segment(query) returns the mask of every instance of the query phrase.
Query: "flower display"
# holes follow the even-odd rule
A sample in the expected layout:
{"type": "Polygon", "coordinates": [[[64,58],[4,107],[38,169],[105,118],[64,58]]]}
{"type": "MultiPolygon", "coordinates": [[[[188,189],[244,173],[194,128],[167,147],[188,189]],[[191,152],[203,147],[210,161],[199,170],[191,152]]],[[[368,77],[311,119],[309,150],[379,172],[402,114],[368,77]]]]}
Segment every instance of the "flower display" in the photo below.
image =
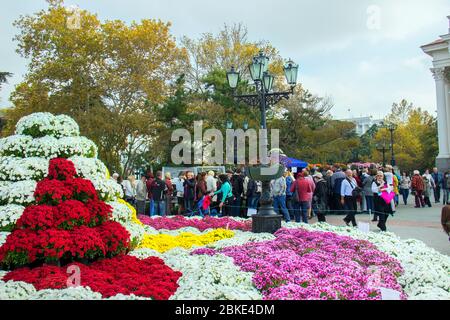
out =
{"type": "Polygon", "coordinates": [[[158,217],[136,216],[136,209],[123,199],[123,189],[118,183],[109,178],[109,171],[97,157],[97,148],[93,142],[79,135],[78,124],[68,116],[38,113],[23,118],[17,123],[15,135],[0,139],[0,299],[120,299],[245,299],[364,299],[373,300],[381,298],[380,287],[397,290],[403,299],[450,299],[450,258],[439,253],[417,240],[403,240],[391,233],[364,233],[349,227],[336,227],[323,223],[309,225],[294,223],[282,224],[283,228],[274,234],[251,232],[251,220],[231,217],[158,217]],[[73,265],[80,268],[80,287],[67,287],[67,267],[73,265]]]}
{"type": "MultiPolygon", "coordinates": [[[[173,270],[164,264],[160,258],[155,257],[151,257],[141,260],[131,256],[119,256],[114,258],[95,262],[89,266],[84,265],[77,263],[73,264],[80,268],[80,279],[82,287],[89,287],[92,291],[100,293],[104,298],[116,296],[118,294],[129,295],[133,294],[137,296],[148,297],[159,300],[167,300],[177,290],[178,286],[177,282],[182,273],[173,270]]],[[[54,289],[63,289],[67,287],[67,268],[63,268],[55,266],[44,266],[31,269],[26,268],[22,269],[18,269],[8,273],[3,279],[7,284],[23,283],[30,284],[37,290],[54,289]]],[[[25,292],[33,292],[29,287],[25,286],[25,292]]]]}
{"type": "Polygon", "coordinates": [[[0,232],[4,231],[8,231],[8,232],[12,231],[12,230],[17,222],[17,221],[22,215],[25,209],[26,208],[20,205],[11,204],[9,205],[0,206],[0,232]]]}
{"type": "Polygon", "coordinates": [[[379,287],[391,288],[398,291],[402,290],[396,279],[403,271],[399,262],[380,251],[367,241],[356,240],[331,233],[317,232],[312,232],[301,229],[281,229],[275,235],[277,239],[266,242],[252,243],[241,246],[224,248],[219,252],[233,258],[235,263],[241,267],[243,271],[254,272],[253,280],[257,288],[261,290],[265,299],[292,299],[296,300],[315,299],[348,299],[352,300],[381,299],[379,287]],[[370,270],[374,268],[378,271],[379,278],[370,283],[375,277],[370,270]]]}
{"type": "Polygon", "coordinates": [[[239,221],[226,217],[221,218],[209,217],[208,216],[202,219],[196,218],[187,218],[183,216],[167,217],[151,217],[140,215],[139,218],[144,224],[152,227],[158,230],[162,229],[173,230],[188,227],[192,227],[202,231],[209,229],[215,229],[220,228],[234,230],[251,231],[251,220],[239,221]]]}
{"type": "Polygon", "coordinates": [[[104,257],[111,257],[128,252],[130,245],[130,235],[126,229],[117,222],[109,221],[111,217],[112,207],[98,200],[96,191],[90,181],[82,178],[77,178],[77,173],[71,160],[55,158],[49,162],[48,177],[38,182],[34,194],[37,204],[27,207],[19,219],[13,232],[7,236],[6,241],[0,248],[0,263],[7,267],[21,266],[35,262],[68,261],[83,259],[93,260],[104,257]]]}
{"type": "Polygon", "coordinates": [[[197,235],[192,233],[183,232],[176,236],[173,236],[165,234],[152,235],[146,234],[143,239],[138,248],[146,248],[153,249],[159,252],[164,252],[172,249],[178,247],[186,248],[190,248],[193,246],[200,246],[226,238],[231,238],[235,234],[232,231],[223,229],[217,229],[201,235],[197,235]]]}
{"type": "MultiPolygon", "coordinates": [[[[409,299],[425,299],[431,296],[435,299],[441,299],[446,300],[450,299],[450,282],[448,281],[450,272],[450,257],[440,254],[436,250],[426,246],[423,242],[411,239],[407,240],[403,240],[394,234],[387,232],[381,234],[372,232],[368,233],[364,233],[354,228],[333,226],[325,223],[311,225],[301,225],[301,227],[310,230],[319,230],[332,232],[341,235],[346,235],[356,239],[366,240],[376,245],[378,249],[397,259],[402,265],[404,272],[398,279],[409,299]]],[[[299,224],[284,224],[288,228],[298,228],[299,224]]]]}

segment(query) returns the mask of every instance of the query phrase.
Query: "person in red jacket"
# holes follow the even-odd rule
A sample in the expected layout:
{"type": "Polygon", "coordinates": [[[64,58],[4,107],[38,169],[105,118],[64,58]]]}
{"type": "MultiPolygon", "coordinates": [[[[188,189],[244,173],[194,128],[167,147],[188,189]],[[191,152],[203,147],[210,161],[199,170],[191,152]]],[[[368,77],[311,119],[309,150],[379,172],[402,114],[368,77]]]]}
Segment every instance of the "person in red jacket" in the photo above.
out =
{"type": "Polygon", "coordinates": [[[416,171],[415,169],[413,177],[411,181],[411,188],[415,196],[415,208],[418,208],[425,207],[425,203],[423,194],[424,192],[425,186],[422,177],[421,178],[420,173],[417,169],[416,171]]]}
{"type": "MultiPolygon", "coordinates": [[[[309,180],[305,177],[309,174],[306,172],[302,172],[304,173],[299,174],[296,181],[291,185],[290,192],[297,192],[298,197],[298,201],[294,201],[294,212],[295,220],[297,223],[301,222],[300,219],[302,219],[303,223],[308,223],[308,212],[311,206],[310,196],[314,191],[309,180]]],[[[293,197],[294,200],[296,199],[293,197]]]]}

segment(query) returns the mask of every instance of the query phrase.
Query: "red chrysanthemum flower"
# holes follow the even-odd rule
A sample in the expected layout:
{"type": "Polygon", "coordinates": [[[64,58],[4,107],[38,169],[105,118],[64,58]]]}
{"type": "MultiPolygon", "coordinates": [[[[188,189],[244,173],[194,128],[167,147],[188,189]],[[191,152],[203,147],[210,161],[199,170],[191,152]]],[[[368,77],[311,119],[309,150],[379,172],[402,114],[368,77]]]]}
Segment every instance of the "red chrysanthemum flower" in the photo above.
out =
{"type": "Polygon", "coordinates": [[[50,160],[49,165],[49,170],[48,177],[49,179],[64,180],[69,180],[75,177],[77,174],[75,167],[72,161],[66,159],[60,158],[55,158],[50,160]]]}

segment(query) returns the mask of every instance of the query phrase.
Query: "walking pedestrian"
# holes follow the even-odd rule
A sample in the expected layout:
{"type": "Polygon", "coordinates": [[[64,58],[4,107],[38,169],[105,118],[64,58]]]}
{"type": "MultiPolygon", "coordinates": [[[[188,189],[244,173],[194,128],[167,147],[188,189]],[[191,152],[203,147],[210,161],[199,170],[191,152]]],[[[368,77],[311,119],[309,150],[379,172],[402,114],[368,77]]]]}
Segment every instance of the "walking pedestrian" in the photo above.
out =
{"type": "Polygon", "coordinates": [[[156,177],[153,181],[151,187],[151,192],[155,208],[153,215],[165,216],[166,215],[165,208],[166,207],[165,202],[165,196],[167,189],[166,183],[162,179],[162,172],[157,170],[156,177]]]}
{"type": "Polygon", "coordinates": [[[221,195],[219,199],[219,209],[221,212],[223,216],[230,216],[231,214],[231,205],[233,198],[232,186],[228,178],[227,174],[222,174],[218,176],[221,183],[220,189],[219,189],[213,193],[211,193],[211,196],[216,195],[221,195]]]}
{"type": "Polygon", "coordinates": [[[188,171],[186,174],[186,178],[183,184],[184,190],[184,203],[185,211],[187,215],[193,215],[195,196],[196,182],[194,177],[194,173],[192,171],[188,171]]]}
{"type": "Polygon", "coordinates": [[[322,173],[316,172],[313,176],[316,185],[313,196],[313,209],[318,218],[318,222],[326,222],[326,215],[328,199],[328,189],[327,182],[323,178],[322,173]]]}
{"type": "Polygon", "coordinates": [[[423,194],[424,196],[424,200],[425,204],[429,207],[432,207],[430,197],[431,197],[431,193],[433,189],[432,185],[434,184],[432,182],[431,184],[430,179],[429,180],[430,175],[426,175],[424,174],[422,178],[423,178],[424,188],[423,194]]]}
{"type": "Polygon", "coordinates": [[[423,194],[425,187],[422,177],[420,176],[420,172],[417,170],[415,170],[411,182],[411,187],[415,197],[415,208],[418,208],[425,207],[425,202],[423,196],[423,194]]]}
{"type": "Polygon", "coordinates": [[[401,195],[403,199],[404,205],[407,205],[407,201],[409,196],[409,194],[411,187],[411,180],[408,173],[405,171],[403,171],[400,181],[400,187],[399,185],[401,195]]]}
{"type": "Polygon", "coordinates": [[[374,199],[375,209],[377,212],[379,217],[379,221],[377,225],[381,231],[386,231],[386,224],[388,216],[392,213],[390,202],[392,200],[387,200],[383,197],[383,193],[389,193],[393,192],[392,187],[388,185],[387,181],[385,181],[385,176],[381,170],[377,174],[376,178],[372,185],[372,190],[374,195],[374,199]]]}
{"type": "Polygon", "coordinates": [[[236,217],[240,217],[241,215],[241,209],[243,190],[243,184],[244,180],[241,174],[241,170],[240,169],[236,169],[231,179],[232,190],[234,198],[232,204],[232,216],[236,217]]]}
{"type": "Polygon", "coordinates": [[[184,188],[185,174],[184,172],[180,172],[178,176],[179,177],[173,178],[173,182],[175,186],[177,201],[177,206],[178,206],[177,210],[177,214],[180,216],[185,209],[184,204],[184,188]]]}
{"type": "Polygon", "coordinates": [[[431,175],[431,177],[434,183],[434,195],[435,203],[440,203],[441,191],[443,177],[442,173],[438,172],[438,170],[435,166],[435,168],[433,168],[433,172],[431,175]]]}
{"type": "Polygon", "coordinates": [[[353,174],[352,170],[348,169],[345,173],[347,177],[342,181],[340,194],[341,196],[341,204],[346,212],[346,216],[343,220],[349,227],[350,221],[354,227],[358,226],[357,225],[355,215],[357,211],[356,195],[352,192],[358,187],[354,177],[353,179],[353,174]]]}
{"type": "Polygon", "coordinates": [[[271,191],[273,199],[273,205],[274,209],[279,215],[281,210],[281,212],[286,222],[290,222],[290,216],[286,206],[286,190],[287,186],[286,184],[286,180],[284,176],[282,176],[278,178],[271,181],[271,191]]]}
{"type": "Polygon", "coordinates": [[[291,192],[295,193],[296,191],[297,195],[293,195],[294,203],[294,212],[295,220],[298,224],[302,221],[304,223],[308,223],[308,211],[310,208],[310,203],[311,205],[309,194],[314,192],[310,183],[306,177],[309,174],[306,172],[297,174],[297,179],[291,186],[291,192]]]}
{"type": "Polygon", "coordinates": [[[138,215],[144,215],[145,213],[146,201],[148,192],[146,184],[146,180],[147,180],[145,175],[142,175],[141,178],[137,184],[136,189],[136,207],[138,215]]]}
{"type": "Polygon", "coordinates": [[[363,172],[362,187],[366,205],[365,209],[370,215],[374,210],[374,202],[372,188],[372,184],[374,180],[373,170],[369,171],[370,170],[365,170],[364,174],[363,172]]]}

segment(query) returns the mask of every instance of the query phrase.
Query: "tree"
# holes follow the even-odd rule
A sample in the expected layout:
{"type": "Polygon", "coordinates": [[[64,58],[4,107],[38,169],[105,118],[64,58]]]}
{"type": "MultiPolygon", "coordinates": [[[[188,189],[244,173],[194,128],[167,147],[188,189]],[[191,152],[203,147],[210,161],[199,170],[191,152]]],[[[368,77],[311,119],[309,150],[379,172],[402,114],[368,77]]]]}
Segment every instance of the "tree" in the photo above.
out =
{"type": "Polygon", "coordinates": [[[0,70],[0,88],[1,90],[1,86],[3,83],[7,83],[7,78],[12,76],[13,74],[9,72],[1,72],[0,70]]]}
{"type": "Polygon", "coordinates": [[[269,127],[280,129],[280,145],[282,150],[289,155],[313,163],[324,163],[347,162],[352,158],[352,150],[358,147],[359,142],[354,131],[354,124],[350,122],[339,121],[332,119],[329,113],[333,106],[331,100],[326,97],[319,97],[312,94],[308,91],[300,88],[291,99],[281,103],[276,114],[269,124],[269,127]]]}
{"type": "MultiPolygon", "coordinates": [[[[438,152],[437,139],[437,129],[436,118],[432,116],[427,112],[403,99],[400,103],[394,103],[390,114],[386,117],[385,122],[389,123],[391,122],[397,124],[397,128],[394,132],[394,149],[396,161],[401,170],[410,171],[417,169],[422,170],[434,166],[434,162],[438,152]]],[[[384,142],[388,148],[390,145],[390,132],[385,128],[380,128],[374,137],[374,145],[384,142]]],[[[382,154],[373,147],[371,154],[371,159],[378,162],[382,162],[382,154]]]]}
{"type": "Polygon", "coordinates": [[[78,121],[82,133],[98,144],[101,158],[111,169],[120,172],[127,171],[135,162],[141,151],[149,148],[158,129],[150,105],[161,104],[171,93],[170,82],[175,80],[186,57],[185,51],[177,46],[174,38],[170,33],[170,23],[148,19],[128,25],[118,20],[102,22],[93,14],[83,10],[79,13],[80,24],[78,29],[69,28],[67,22],[72,13],[63,6],[62,0],[49,0],[49,8],[29,16],[23,16],[14,23],[21,31],[15,38],[18,43],[18,53],[29,60],[28,71],[23,82],[17,86],[11,97],[15,107],[6,113],[10,133],[15,122],[21,117],[32,112],[43,111],[69,114],[78,121]]]}
{"type": "Polygon", "coordinates": [[[216,35],[209,33],[205,33],[198,39],[193,39],[186,37],[181,38],[181,43],[187,52],[189,57],[189,64],[186,70],[186,83],[191,90],[204,93],[204,78],[217,70],[228,71],[233,65],[237,71],[241,71],[241,77],[244,81],[250,79],[248,67],[253,58],[261,50],[271,59],[270,71],[276,75],[282,75],[283,71],[282,67],[283,63],[278,51],[272,46],[265,41],[251,42],[247,37],[248,32],[246,27],[239,23],[231,26],[227,25],[216,35]]]}

